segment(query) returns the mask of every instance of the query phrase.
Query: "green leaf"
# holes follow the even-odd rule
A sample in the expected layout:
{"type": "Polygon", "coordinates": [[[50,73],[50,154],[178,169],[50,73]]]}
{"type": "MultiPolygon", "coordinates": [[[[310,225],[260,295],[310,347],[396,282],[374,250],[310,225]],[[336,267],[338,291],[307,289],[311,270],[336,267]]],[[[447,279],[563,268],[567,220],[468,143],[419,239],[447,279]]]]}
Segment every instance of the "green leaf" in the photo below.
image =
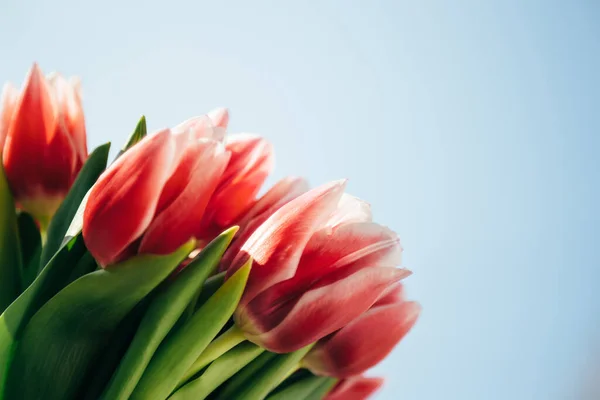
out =
{"type": "Polygon", "coordinates": [[[93,151],[79,173],[69,192],[52,219],[48,228],[46,242],[43,249],[40,261],[40,271],[61,247],[68,228],[74,218],[80,204],[89,190],[94,184],[106,167],[110,147],[110,143],[106,143],[93,151]]]}
{"type": "Polygon", "coordinates": [[[143,139],[147,135],[147,131],[146,120],[145,116],[142,116],[139,121],[135,129],[130,136],[127,142],[118,154],[116,158],[118,158],[130,148],[143,139]]]}
{"type": "Polygon", "coordinates": [[[224,283],[225,279],[226,272],[222,272],[208,278],[204,284],[201,292],[200,292],[195,305],[194,311],[204,304],[224,283]]]}
{"type": "Polygon", "coordinates": [[[193,364],[184,375],[180,381],[178,388],[208,365],[239,344],[247,340],[246,339],[243,331],[234,324],[230,329],[220,335],[210,343],[208,347],[204,350],[200,356],[193,364]]]}
{"type": "Polygon", "coordinates": [[[245,342],[238,345],[211,363],[205,371],[196,379],[190,382],[176,391],[168,400],[199,400],[204,399],[219,386],[241,369],[261,354],[265,350],[250,342],[245,342]]]}
{"type": "Polygon", "coordinates": [[[86,251],[80,234],[66,244],[50,261],[34,281],[4,312],[0,317],[0,395],[4,390],[4,386],[7,369],[10,363],[14,343],[19,339],[23,330],[33,315],[51,298],[63,288],[70,271],[86,251]]]}
{"type": "Polygon", "coordinates": [[[196,258],[180,272],[166,288],[155,297],[143,318],[132,342],[102,397],[109,400],[128,399],[136,386],[158,347],[182,314],[203,283],[216,268],[237,230],[236,227],[227,230],[206,246],[196,258]]]}
{"type": "Polygon", "coordinates": [[[3,167],[0,161],[0,312],[2,312],[16,299],[20,292],[21,284],[22,264],[18,232],[16,211],[14,202],[3,167]]]}
{"type": "Polygon", "coordinates": [[[80,388],[86,376],[105,347],[116,327],[131,310],[172,272],[194,247],[192,240],[170,255],[140,255],[106,269],[97,271],[83,276],[62,290],[51,299],[35,314],[26,327],[16,349],[6,382],[6,399],[71,399],[80,388]]]}
{"type": "Polygon", "coordinates": [[[231,317],[242,295],[251,268],[251,260],[228,279],[223,285],[193,316],[185,325],[162,343],[154,355],[137,386],[132,394],[131,399],[166,399],[176,387],[182,377],[231,317]]]}
{"type": "Polygon", "coordinates": [[[155,291],[150,294],[139,303],[120,323],[115,330],[106,348],[99,359],[94,362],[94,367],[88,374],[81,388],[81,392],[75,398],[85,400],[96,400],[100,398],[105,389],[132,341],[138,327],[144,314],[147,309],[155,291]]]}
{"type": "Polygon", "coordinates": [[[288,386],[284,389],[267,397],[268,400],[277,400],[300,399],[306,400],[310,399],[321,400],[333,387],[337,382],[336,378],[316,376],[308,376],[288,386]]]}
{"type": "Polygon", "coordinates": [[[262,369],[261,372],[253,377],[252,384],[242,386],[235,396],[236,400],[262,400],[274,389],[281,383],[293,372],[299,368],[300,362],[314,345],[314,343],[292,353],[283,354],[279,354],[262,369]]]}
{"type": "Polygon", "coordinates": [[[222,400],[228,400],[234,398],[237,393],[246,385],[252,384],[253,378],[261,373],[261,372],[269,362],[275,359],[279,355],[269,352],[263,352],[262,354],[236,374],[227,382],[225,386],[218,394],[217,399],[222,400]]]}
{"type": "Polygon", "coordinates": [[[17,218],[17,222],[19,231],[19,239],[21,250],[21,254],[23,265],[23,269],[21,279],[21,291],[25,290],[33,281],[37,275],[42,246],[42,241],[40,233],[36,223],[32,216],[25,212],[20,212],[17,218]]]}

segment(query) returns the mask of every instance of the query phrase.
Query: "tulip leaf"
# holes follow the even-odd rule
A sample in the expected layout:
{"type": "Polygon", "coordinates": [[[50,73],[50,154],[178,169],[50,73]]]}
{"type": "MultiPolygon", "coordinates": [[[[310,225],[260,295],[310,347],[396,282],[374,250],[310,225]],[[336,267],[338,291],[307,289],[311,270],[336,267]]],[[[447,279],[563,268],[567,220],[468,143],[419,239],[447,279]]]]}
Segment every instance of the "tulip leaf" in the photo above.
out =
{"type": "Polygon", "coordinates": [[[319,400],[323,398],[333,387],[336,383],[336,379],[331,377],[313,376],[311,375],[293,383],[281,390],[268,396],[266,400],[286,400],[290,399],[319,400]]]}
{"type": "Polygon", "coordinates": [[[142,116],[137,124],[135,129],[130,136],[127,142],[118,154],[116,158],[118,158],[124,153],[144,138],[147,134],[147,129],[146,120],[145,116],[142,116]]]}
{"type": "Polygon", "coordinates": [[[24,328],[32,317],[44,304],[64,287],[72,266],[76,264],[86,250],[83,242],[83,238],[79,235],[67,243],[50,261],[33,282],[4,312],[0,317],[0,395],[4,390],[6,372],[9,365],[14,343],[19,339],[24,328]]]}
{"type": "Polygon", "coordinates": [[[245,385],[250,384],[253,377],[259,374],[267,364],[278,356],[277,354],[265,351],[262,354],[236,374],[226,383],[224,388],[218,393],[217,399],[222,400],[227,400],[235,397],[236,393],[245,385]]]}
{"type": "Polygon", "coordinates": [[[80,204],[88,191],[94,184],[107,165],[108,155],[110,147],[110,142],[100,146],[93,151],[79,173],[69,192],[52,219],[48,228],[46,242],[42,251],[40,262],[40,268],[41,270],[61,247],[63,240],[80,204]]]}
{"type": "Polygon", "coordinates": [[[94,367],[88,374],[88,376],[81,388],[81,392],[75,398],[85,400],[96,400],[101,398],[101,396],[132,341],[141,320],[153,296],[154,292],[140,302],[121,322],[115,329],[114,333],[101,357],[95,362],[94,367]]]}
{"type": "Polygon", "coordinates": [[[54,296],[31,318],[16,346],[13,360],[7,375],[5,395],[7,399],[64,399],[73,398],[81,388],[85,378],[105,348],[116,327],[130,311],[171,273],[193,248],[194,244],[192,239],[170,255],[139,255],[106,269],[95,271],[76,280],[54,296]]]}
{"type": "Polygon", "coordinates": [[[242,295],[251,268],[251,259],[246,264],[230,277],[208,301],[198,310],[186,324],[163,342],[155,353],[133,393],[130,399],[166,399],[177,386],[183,376],[204,350],[217,335],[233,314],[242,295]]]}
{"type": "Polygon", "coordinates": [[[9,186],[1,161],[0,162],[0,312],[2,312],[16,299],[20,292],[21,285],[22,263],[19,240],[19,235],[17,223],[17,218],[14,201],[9,186]]]}
{"type": "Polygon", "coordinates": [[[102,397],[107,400],[128,399],[145,370],[156,350],[175,324],[209,275],[214,272],[237,230],[237,226],[227,230],[206,246],[190,264],[186,266],[164,290],[160,291],[152,301],[139,326],[132,342],[102,397]]]}
{"type": "Polygon", "coordinates": [[[176,391],[168,400],[200,400],[205,398],[219,386],[241,369],[261,354],[265,350],[250,342],[246,341],[238,345],[211,363],[205,371],[196,379],[188,383],[176,391]]]}
{"type": "Polygon", "coordinates": [[[287,378],[289,374],[294,372],[298,368],[301,361],[314,345],[312,344],[294,352],[285,354],[279,354],[264,367],[258,374],[253,377],[252,384],[243,385],[234,397],[238,400],[255,400],[264,399],[267,395],[287,378]]]}
{"type": "Polygon", "coordinates": [[[21,291],[25,290],[33,281],[37,275],[42,246],[42,242],[41,235],[35,221],[32,216],[25,212],[20,212],[17,218],[19,233],[19,238],[21,250],[22,263],[23,267],[21,279],[21,291]]]}

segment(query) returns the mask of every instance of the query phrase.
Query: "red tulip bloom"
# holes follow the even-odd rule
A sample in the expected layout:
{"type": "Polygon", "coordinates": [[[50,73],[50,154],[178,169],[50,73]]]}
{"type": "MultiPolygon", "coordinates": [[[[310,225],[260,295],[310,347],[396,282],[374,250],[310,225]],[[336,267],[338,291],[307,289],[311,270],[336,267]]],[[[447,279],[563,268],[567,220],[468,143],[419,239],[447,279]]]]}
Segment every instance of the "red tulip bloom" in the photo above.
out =
{"type": "Polygon", "coordinates": [[[6,175],[18,207],[33,215],[43,225],[47,224],[66,195],[87,157],[86,134],[78,82],[72,80],[68,81],[56,74],[46,79],[38,66],[34,65],[30,71],[23,89],[20,93],[14,86],[7,84],[4,88],[2,96],[2,112],[0,116],[0,143],[6,175]]]}
{"type": "MultiPolygon", "coordinates": [[[[204,233],[204,238],[209,240],[227,228],[237,223],[238,219],[250,208],[255,199],[258,192],[274,166],[274,155],[272,145],[263,138],[255,135],[239,134],[225,138],[225,148],[231,155],[229,162],[221,178],[218,186],[208,205],[202,229],[204,233]]],[[[213,117],[218,121],[222,122],[223,118],[213,117]]]]}
{"type": "Polygon", "coordinates": [[[193,237],[197,237],[200,224],[207,205],[228,162],[229,155],[220,140],[220,135],[207,116],[191,119],[170,130],[166,129],[145,138],[124,154],[104,172],[91,191],[84,215],[83,234],[87,247],[101,265],[105,266],[115,262],[130,254],[141,253],[168,254],[193,237]]]}
{"type": "Polygon", "coordinates": [[[304,365],[317,375],[324,375],[342,378],[360,374],[377,364],[387,356],[401,339],[405,336],[415,323],[420,312],[420,306],[416,303],[403,300],[401,285],[399,283],[374,304],[372,308],[335,333],[320,341],[304,359],[304,365]]]}
{"type": "Polygon", "coordinates": [[[357,376],[347,378],[341,381],[325,396],[324,400],[366,400],[379,389],[380,389],[384,382],[384,378],[357,376]]]}
{"type": "Polygon", "coordinates": [[[395,234],[385,227],[372,223],[368,204],[343,193],[345,182],[332,182],[312,190],[287,203],[257,228],[243,246],[228,271],[230,275],[252,255],[254,263],[244,294],[235,314],[235,321],[249,340],[271,351],[282,353],[294,351],[338,330],[369,309],[390,285],[408,275],[409,271],[395,268],[400,263],[401,249],[399,241],[395,234]]]}

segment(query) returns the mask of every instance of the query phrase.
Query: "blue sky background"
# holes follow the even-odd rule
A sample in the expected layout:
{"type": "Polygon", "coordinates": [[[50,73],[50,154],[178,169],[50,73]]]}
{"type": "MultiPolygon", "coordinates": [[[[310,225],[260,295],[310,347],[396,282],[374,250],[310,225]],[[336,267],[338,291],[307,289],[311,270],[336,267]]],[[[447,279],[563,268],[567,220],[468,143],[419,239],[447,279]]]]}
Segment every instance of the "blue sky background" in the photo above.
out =
{"type": "Polygon", "coordinates": [[[406,282],[409,296],[420,301],[425,309],[415,329],[374,373],[385,375],[389,381],[377,399],[595,399],[593,379],[600,371],[599,227],[600,85],[600,5],[593,1],[441,1],[214,2],[192,1],[57,1],[3,0],[0,4],[0,79],[21,82],[34,59],[45,70],[81,75],[91,145],[111,140],[119,147],[143,113],[154,131],[223,104],[232,110],[231,130],[262,133],[276,145],[278,162],[271,182],[288,174],[304,174],[314,185],[342,177],[350,178],[349,191],[372,202],[376,219],[400,233],[405,249],[405,266],[415,272],[406,282]]]}

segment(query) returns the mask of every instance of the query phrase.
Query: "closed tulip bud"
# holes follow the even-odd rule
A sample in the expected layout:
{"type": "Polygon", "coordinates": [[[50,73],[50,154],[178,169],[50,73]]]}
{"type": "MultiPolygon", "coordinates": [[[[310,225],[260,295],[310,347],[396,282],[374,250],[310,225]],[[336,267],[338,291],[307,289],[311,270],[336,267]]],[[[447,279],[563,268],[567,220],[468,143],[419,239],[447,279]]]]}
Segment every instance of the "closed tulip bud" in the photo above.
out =
{"type": "Polygon", "coordinates": [[[338,181],[316,188],[288,202],[256,229],[240,250],[228,271],[229,276],[251,256],[255,261],[245,291],[233,318],[249,340],[273,352],[284,353],[294,351],[338,330],[369,309],[389,286],[411,273],[406,270],[394,268],[400,263],[401,249],[398,238],[392,231],[372,222],[368,204],[343,193],[346,182],[338,181]]]}
{"type": "Polygon", "coordinates": [[[221,178],[218,186],[208,206],[202,229],[206,239],[210,239],[231,225],[236,224],[238,220],[251,206],[262,185],[272,170],[274,163],[274,155],[272,145],[260,136],[245,134],[230,135],[225,140],[225,148],[231,155],[229,162],[221,178]]]}
{"type": "Polygon", "coordinates": [[[172,252],[192,237],[197,237],[199,227],[207,205],[227,164],[229,156],[210,120],[205,116],[188,120],[171,130],[166,129],[145,138],[125,153],[103,173],[91,191],[84,213],[83,234],[88,249],[100,264],[104,266],[111,264],[131,254],[140,253],[165,254],[172,252]]]}
{"type": "Polygon", "coordinates": [[[46,78],[38,66],[34,65],[31,69],[21,92],[9,84],[5,85],[2,95],[2,111],[0,115],[0,142],[4,167],[9,184],[18,207],[34,216],[44,227],[50,220],[69,190],[87,157],[86,134],[78,82],[68,81],[58,74],[46,78]]]}
{"type": "Polygon", "coordinates": [[[354,376],[342,380],[325,396],[324,400],[366,400],[379,389],[380,389],[384,382],[384,378],[358,376],[354,376]]]}
{"type": "Polygon", "coordinates": [[[401,339],[405,336],[415,323],[420,312],[420,306],[416,303],[403,300],[401,285],[397,284],[390,292],[386,293],[366,312],[335,333],[320,341],[305,358],[303,364],[315,374],[343,378],[360,374],[374,366],[386,357],[401,339]]]}

